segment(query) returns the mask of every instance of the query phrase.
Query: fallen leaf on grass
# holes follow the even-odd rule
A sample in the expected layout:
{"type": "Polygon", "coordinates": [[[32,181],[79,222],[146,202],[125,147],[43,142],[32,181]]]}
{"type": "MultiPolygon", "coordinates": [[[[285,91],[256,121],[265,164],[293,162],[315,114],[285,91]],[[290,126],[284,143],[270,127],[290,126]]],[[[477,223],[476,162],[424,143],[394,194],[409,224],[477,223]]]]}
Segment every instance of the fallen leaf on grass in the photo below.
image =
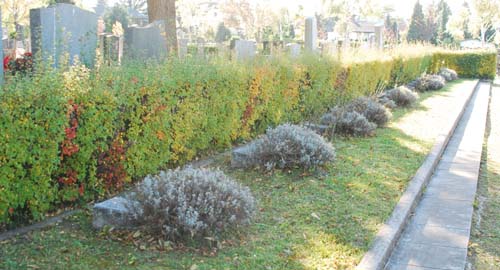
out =
{"type": "Polygon", "coordinates": [[[316,219],[319,220],[320,220],[320,219],[319,215],[313,212],[312,214],[311,212],[311,216],[316,219]]]}
{"type": "Polygon", "coordinates": [[[139,231],[138,231],[134,232],[135,233],[131,236],[134,238],[137,238],[141,236],[141,232],[139,231]]]}

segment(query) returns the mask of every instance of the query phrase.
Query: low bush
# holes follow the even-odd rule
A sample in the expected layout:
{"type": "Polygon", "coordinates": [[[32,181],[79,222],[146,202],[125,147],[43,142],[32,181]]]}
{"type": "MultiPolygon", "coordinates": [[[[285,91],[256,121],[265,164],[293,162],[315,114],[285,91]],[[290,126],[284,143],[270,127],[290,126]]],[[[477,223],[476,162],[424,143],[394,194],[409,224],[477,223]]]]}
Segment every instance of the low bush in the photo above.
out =
{"type": "Polygon", "coordinates": [[[338,106],[332,107],[334,108],[329,109],[329,112],[323,115],[320,120],[320,124],[323,125],[330,126],[334,126],[337,124],[338,120],[346,110],[345,107],[338,106]]]}
{"type": "Polygon", "coordinates": [[[378,102],[384,106],[389,109],[393,109],[397,107],[397,104],[392,100],[384,96],[380,96],[382,97],[379,97],[378,102]]]}
{"type": "Polygon", "coordinates": [[[362,97],[355,99],[350,103],[346,107],[346,111],[354,111],[362,115],[369,121],[374,123],[378,126],[381,127],[386,125],[392,116],[391,112],[386,108],[375,100],[375,99],[367,97],[362,97]]]}
{"type": "Polygon", "coordinates": [[[151,234],[167,240],[178,241],[189,239],[200,240],[204,237],[213,237],[228,229],[241,225],[249,224],[256,211],[256,202],[248,187],[242,186],[219,170],[197,169],[187,168],[165,171],[156,176],[147,176],[142,182],[138,184],[136,189],[127,196],[129,202],[127,206],[131,213],[132,220],[151,234]]]}
{"type": "Polygon", "coordinates": [[[452,81],[458,79],[458,75],[457,75],[456,71],[453,70],[448,68],[441,68],[438,74],[444,78],[445,78],[446,81],[452,81]]]}
{"type": "Polygon", "coordinates": [[[445,79],[442,76],[438,75],[424,75],[419,78],[416,81],[415,89],[421,92],[438,90],[444,87],[446,82],[445,83],[445,79]]]}
{"type": "Polygon", "coordinates": [[[475,51],[441,51],[433,54],[433,60],[428,72],[437,73],[442,67],[446,67],[455,70],[460,77],[467,78],[495,79],[497,70],[497,52],[494,50],[479,50],[475,51]]]}
{"type": "Polygon", "coordinates": [[[389,90],[383,93],[382,99],[387,99],[394,102],[396,106],[403,107],[409,107],[413,105],[416,101],[418,98],[418,94],[412,91],[408,88],[404,86],[401,86],[394,89],[389,90]]]}
{"type": "Polygon", "coordinates": [[[374,135],[377,125],[367,120],[365,116],[355,111],[343,111],[339,108],[335,108],[330,112],[324,115],[321,119],[321,124],[331,126],[333,130],[334,134],[344,135],[345,136],[356,136],[361,137],[366,136],[370,136],[374,135]]]}
{"type": "Polygon", "coordinates": [[[246,166],[253,167],[258,166],[270,170],[277,168],[281,169],[288,168],[303,168],[308,169],[323,165],[335,159],[335,148],[321,136],[307,128],[295,125],[288,124],[284,124],[275,128],[271,128],[267,130],[266,134],[257,139],[249,145],[250,151],[248,155],[250,160],[246,166]]]}
{"type": "Polygon", "coordinates": [[[102,65],[92,70],[76,67],[61,66],[54,70],[49,63],[35,61],[36,71],[25,77],[20,72],[6,78],[6,83],[0,86],[0,208],[0,223],[18,222],[21,216],[29,220],[38,220],[60,205],[83,203],[115,193],[130,183],[157,172],[160,167],[181,165],[204,153],[228,148],[235,143],[255,138],[269,127],[287,123],[299,123],[324,114],[334,104],[344,104],[360,96],[371,96],[387,86],[404,84],[425,72],[436,72],[443,66],[455,69],[462,78],[495,74],[496,58],[494,54],[477,52],[472,55],[460,53],[438,54],[431,50],[424,49],[415,51],[404,50],[399,56],[383,53],[370,59],[351,61],[308,55],[296,58],[277,57],[268,59],[258,58],[248,62],[229,61],[217,58],[205,59],[189,58],[162,63],[124,62],[119,67],[102,65]]]}

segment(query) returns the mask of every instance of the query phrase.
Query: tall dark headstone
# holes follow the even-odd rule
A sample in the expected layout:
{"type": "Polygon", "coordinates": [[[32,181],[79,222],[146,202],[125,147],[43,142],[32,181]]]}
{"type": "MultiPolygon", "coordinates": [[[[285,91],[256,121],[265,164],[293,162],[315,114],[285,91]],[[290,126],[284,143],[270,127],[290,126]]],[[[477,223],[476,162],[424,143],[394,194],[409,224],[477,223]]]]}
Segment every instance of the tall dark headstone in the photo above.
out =
{"type": "Polygon", "coordinates": [[[65,52],[69,53],[70,61],[72,65],[75,56],[79,58],[80,62],[88,66],[93,66],[95,58],[95,53],[97,45],[97,14],[79,8],[74,5],[61,3],[44,8],[34,9],[30,10],[30,21],[32,50],[34,55],[40,54],[44,60],[52,59],[57,67],[61,57],[65,52]]]}
{"type": "Polygon", "coordinates": [[[134,26],[127,28],[125,32],[125,47],[124,52],[127,57],[135,59],[160,59],[166,56],[167,52],[167,47],[165,35],[165,27],[163,21],[159,20],[145,26],[144,27],[134,26]]]}

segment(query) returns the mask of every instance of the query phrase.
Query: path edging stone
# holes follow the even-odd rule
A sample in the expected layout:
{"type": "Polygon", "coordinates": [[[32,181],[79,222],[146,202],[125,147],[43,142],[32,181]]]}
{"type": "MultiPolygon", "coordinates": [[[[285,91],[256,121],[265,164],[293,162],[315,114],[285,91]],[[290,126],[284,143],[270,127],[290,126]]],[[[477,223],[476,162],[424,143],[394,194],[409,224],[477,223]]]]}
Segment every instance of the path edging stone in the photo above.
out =
{"type": "Polygon", "coordinates": [[[0,242],[16,236],[23,235],[32,231],[46,228],[64,220],[66,218],[80,211],[81,210],[75,209],[73,210],[69,210],[64,212],[60,214],[46,219],[40,222],[29,225],[11,230],[6,231],[0,234],[0,242]]]}
{"type": "Polygon", "coordinates": [[[431,150],[411,181],[395,207],[391,215],[378,232],[370,249],[364,256],[356,268],[358,270],[383,270],[409,219],[412,212],[418,203],[423,191],[434,172],[445,149],[466,109],[478,87],[481,81],[479,79],[465,101],[461,110],[455,119],[453,125],[445,133],[438,136],[431,150]]]}

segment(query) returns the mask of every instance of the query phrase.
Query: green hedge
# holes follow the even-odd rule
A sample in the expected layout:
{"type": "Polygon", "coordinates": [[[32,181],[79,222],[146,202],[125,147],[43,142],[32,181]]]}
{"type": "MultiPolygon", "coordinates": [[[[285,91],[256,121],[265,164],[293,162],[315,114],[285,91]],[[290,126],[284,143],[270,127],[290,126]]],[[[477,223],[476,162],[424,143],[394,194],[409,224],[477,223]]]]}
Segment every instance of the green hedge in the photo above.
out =
{"type": "MultiPolygon", "coordinates": [[[[437,68],[442,58],[423,55],[403,58],[347,64],[343,64],[333,59],[307,56],[297,59],[258,59],[253,62],[236,63],[219,60],[202,61],[191,59],[160,64],[130,64],[120,67],[102,67],[97,72],[75,67],[59,71],[48,69],[29,78],[12,78],[0,91],[0,222],[18,221],[23,218],[41,219],[49,211],[61,205],[85,202],[104,197],[121,189],[125,184],[164,168],[182,164],[205,152],[223,149],[261,133],[268,127],[287,122],[298,122],[321,115],[329,107],[362,95],[370,95],[386,87],[410,81],[431,67],[437,68]]],[[[472,74],[483,74],[485,67],[479,66],[472,74]]]]}
{"type": "Polygon", "coordinates": [[[496,63],[497,61],[497,54],[493,51],[488,52],[480,51],[445,51],[436,53],[433,56],[433,61],[431,71],[438,72],[441,67],[447,67],[455,70],[460,77],[469,78],[494,79],[496,75],[497,69],[496,63]]]}

